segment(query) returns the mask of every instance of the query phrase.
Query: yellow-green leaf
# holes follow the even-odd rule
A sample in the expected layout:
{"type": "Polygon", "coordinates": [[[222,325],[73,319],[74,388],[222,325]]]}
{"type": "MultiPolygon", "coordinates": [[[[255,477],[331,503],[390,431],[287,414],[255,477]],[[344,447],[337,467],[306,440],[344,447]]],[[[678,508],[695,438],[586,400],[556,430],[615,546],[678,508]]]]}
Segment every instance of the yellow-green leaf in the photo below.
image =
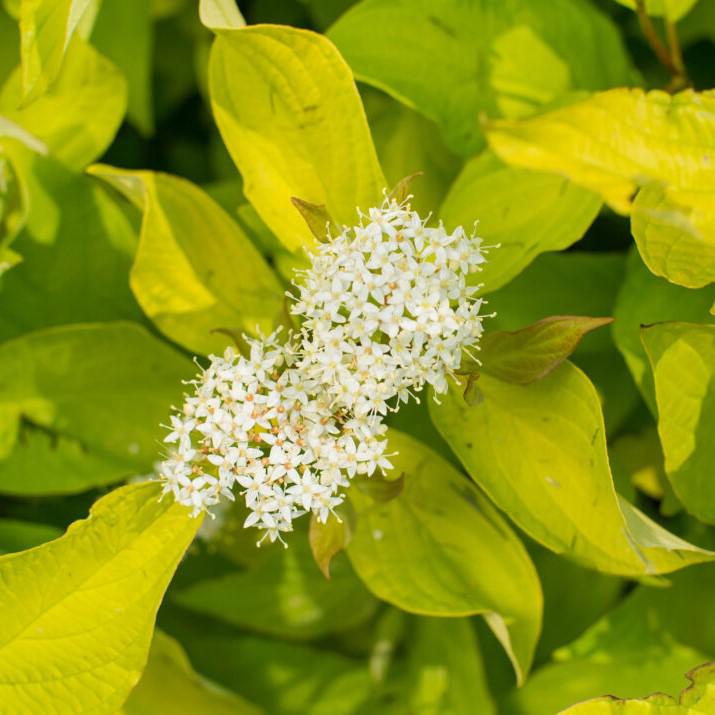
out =
{"type": "Polygon", "coordinates": [[[43,93],[54,81],[59,73],[68,47],[85,14],[96,13],[97,0],[20,0],[20,11],[19,15],[21,43],[22,85],[22,93],[26,101],[43,93]]]}
{"type": "Polygon", "coordinates": [[[314,559],[324,576],[329,579],[331,577],[330,566],[332,559],[348,545],[352,535],[352,526],[350,522],[353,518],[351,513],[350,520],[347,515],[347,510],[343,510],[345,515],[338,518],[332,514],[325,523],[318,521],[315,515],[311,516],[309,531],[309,544],[314,559]]]}
{"type": "Polygon", "coordinates": [[[698,93],[688,90],[672,96],[656,90],[647,93],[639,89],[616,89],[592,95],[581,101],[523,121],[497,120],[488,125],[487,135],[491,146],[502,159],[513,165],[566,175],[575,182],[600,194],[616,210],[626,214],[630,209],[631,199],[637,188],[651,181],[662,181],[670,189],[678,189],[677,194],[715,191],[715,174],[710,166],[712,150],[715,146],[715,92],[698,93]]]}
{"type": "Polygon", "coordinates": [[[668,190],[661,184],[654,183],[647,185],[638,192],[633,204],[631,222],[631,230],[641,256],[651,272],[674,283],[692,288],[698,288],[715,281],[715,191],[698,194],[693,193],[682,199],[669,196],[668,190]]]}
{"type": "Polygon", "coordinates": [[[460,384],[451,386],[448,395],[440,397],[441,405],[430,404],[431,415],[436,426],[472,477],[503,510],[529,535],[556,553],[567,555],[583,565],[609,573],[630,576],[664,573],[695,563],[715,558],[715,554],[687,543],[661,528],[627,502],[617,498],[609,468],[603,420],[598,394],[588,378],[571,363],[565,362],[545,378],[527,385],[514,385],[484,374],[478,379],[483,398],[477,405],[469,406],[463,401],[460,384]]]}
{"type": "Polygon", "coordinates": [[[61,715],[113,715],[141,676],[147,657],[157,610],[165,590],[183,554],[201,522],[190,518],[185,507],[158,500],[160,489],[156,484],[140,484],[118,489],[95,503],[86,520],[75,522],[61,538],[31,550],[0,557],[0,602],[5,615],[0,626],[0,701],[8,714],[33,715],[39,712],[61,715]]]}
{"type": "Polygon", "coordinates": [[[357,220],[356,207],[366,209],[380,202],[385,183],[374,149],[361,102],[348,67],[332,44],[323,36],[307,31],[284,26],[257,25],[219,34],[214,41],[209,68],[211,102],[215,118],[227,147],[243,176],[245,194],[265,222],[282,242],[292,250],[312,243],[314,239],[299,213],[291,206],[290,199],[294,196],[314,204],[324,204],[328,212],[338,223],[352,225],[357,220]]]}
{"type": "Polygon", "coordinates": [[[186,180],[164,174],[145,171],[132,172],[99,165],[91,168],[91,173],[106,181],[143,209],[144,214],[139,245],[130,278],[132,290],[143,310],[165,335],[192,351],[205,354],[223,351],[229,339],[220,330],[255,333],[257,327],[267,333],[280,322],[284,309],[283,289],[272,270],[237,223],[200,189],[186,180]]]}
{"type": "Polygon", "coordinates": [[[542,320],[518,331],[501,331],[487,333],[481,344],[480,358],[484,372],[505,381],[518,384],[527,384],[544,377],[554,370],[573,353],[585,334],[597,328],[612,322],[612,318],[592,318],[584,316],[554,316],[542,320]]]}
{"type": "Polygon", "coordinates": [[[635,381],[652,412],[656,414],[655,397],[652,373],[648,366],[648,360],[640,338],[640,326],[667,321],[686,321],[712,323],[713,319],[708,311],[715,297],[715,286],[709,286],[695,291],[677,286],[650,273],[635,251],[628,258],[626,276],[618,296],[614,313],[613,337],[628,366],[635,381]]]}
{"type": "Polygon", "coordinates": [[[157,629],[152,641],[146,668],[138,684],[132,691],[128,699],[117,715],[203,715],[260,715],[261,710],[227,690],[206,679],[194,671],[184,650],[177,641],[157,629]]]}
{"type": "Polygon", "coordinates": [[[683,323],[664,323],[642,329],[642,338],[653,371],[658,412],[658,431],[663,448],[666,472],[676,494],[687,510],[703,521],[715,524],[715,481],[710,470],[715,460],[715,326],[683,323]]]}
{"type": "Polygon", "coordinates": [[[482,614],[509,655],[520,683],[528,672],[541,625],[542,595],[536,572],[522,544],[503,519],[468,479],[437,454],[411,437],[393,430],[389,432],[390,447],[399,454],[392,459],[396,471],[405,474],[403,492],[391,501],[376,501],[354,489],[350,493],[357,515],[357,527],[347,551],[360,578],[379,597],[409,612],[438,616],[460,616],[482,614]]]}
{"type": "Polygon", "coordinates": [[[659,693],[641,699],[621,700],[613,696],[607,696],[575,705],[563,711],[560,715],[709,715],[715,711],[715,663],[709,663],[701,666],[687,674],[687,678],[691,681],[690,685],[682,691],[678,700],[666,695],[659,693]]]}
{"type": "Polygon", "coordinates": [[[461,225],[470,228],[475,221],[479,222],[478,230],[488,245],[499,245],[489,253],[488,260],[477,277],[489,292],[496,290],[517,275],[540,253],[564,249],[580,239],[596,217],[601,206],[601,200],[597,195],[574,184],[564,177],[507,166],[490,151],[486,151],[467,162],[449,191],[440,211],[441,216],[449,228],[461,225]]]}
{"type": "Polygon", "coordinates": [[[245,26],[245,21],[234,0],[200,0],[199,9],[199,14],[201,22],[207,27],[212,30],[233,29],[237,29],[245,26]]]}
{"type": "Polygon", "coordinates": [[[80,169],[103,154],[113,139],[122,120],[127,106],[127,87],[125,79],[113,64],[80,38],[76,36],[68,48],[66,57],[56,81],[46,92],[29,103],[23,99],[20,70],[13,73],[0,91],[0,112],[35,136],[47,146],[50,154],[71,168],[80,169]]]}
{"type": "Polygon", "coordinates": [[[150,471],[157,456],[158,443],[164,432],[160,426],[166,419],[171,404],[177,404],[183,390],[182,381],[195,374],[195,368],[189,360],[136,324],[118,323],[69,325],[33,332],[5,342],[0,347],[0,434],[11,431],[11,438],[0,442],[0,491],[13,494],[73,493],[150,471]]]}
{"type": "Polygon", "coordinates": [[[573,89],[598,90],[631,82],[631,69],[617,29],[588,3],[577,0],[477,0],[470,2],[442,0],[437,7],[432,0],[363,0],[349,9],[327,33],[342,52],[358,78],[392,94],[396,98],[439,124],[450,149],[466,157],[483,147],[484,142],[479,115],[516,117],[531,114],[573,89]]]}
{"type": "Polygon", "coordinates": [[[618,89],[594,95],[582,101],[524,121],[494,121],[487,131],[490,145],[503,160],[515,166],[556,173],[600,194],[613,209],[621,213],[630,213],[632,199],[638,188],[644,188],[645,194],[637,199],[633,221],[633,232],[644,260],[653,272],[681,285],[699,287],[715,281],[715,216],[712,205],[715,195],[715,173],[712,168],[712,158],[715,147],[715,92],[685,91],[673,96],[661,91],[644,92],[639,89],[618,89]]]}

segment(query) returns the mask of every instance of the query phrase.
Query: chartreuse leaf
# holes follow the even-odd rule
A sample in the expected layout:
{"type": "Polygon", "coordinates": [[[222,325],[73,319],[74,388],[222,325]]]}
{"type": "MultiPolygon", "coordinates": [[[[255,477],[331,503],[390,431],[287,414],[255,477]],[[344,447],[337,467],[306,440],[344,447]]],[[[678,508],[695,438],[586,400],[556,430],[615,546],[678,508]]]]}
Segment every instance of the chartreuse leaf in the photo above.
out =
{"type": "Polygon", "coordinates": [[[345,555],[337,556],[331,564],[331,577],[328,581],[314,562],[307,539],[303,538],[294,540],[289,549],[275,549],[248,569],[198,581],[174,594],[173,599],[178,603],[197,612],[210,615],[233,624],[278,637],[313,638],[349,629],[363,623],[374,613],[377,603],[355,575],[345,555]]]}
{"type": "Polygon", "coordinates": [[[83,168],[103,153],[112,141],[125,113],[127,101],[126,81],[114,65],[78,37],[73,40],[56,81],[48,91],[28,104],[23,100],[21,74],[19,69],[7,80],[0,93],[0,112],[23,127],[47,145],[50,154],[71,168],[78,169],[83,168]]]}
{"type": "Polygon", "coordinates": [[[489,292],[497,289],[517,275],[540,253],[566,248],[581,238],[596,217],[602,202],[596,194],[575,185],[564,177],[521,169],[506,165],[488,150],[468,161],[450,189],[440,210],[440,215],[450,229],[458,225],[471,226],[478,218],[480,235],[487,237],[487,244],[499,246],[489,254],[489,259],[478,276],[489,292]]]}
{"type": "Polygon", "coordinates": [[[0,346],[0,434],[10,431],[10,447],[17,440],[14,451],[4,450],[5,459],[0,462],[0,490],[6,493],[23,494],[64,493],[78,491],[150,471],[154,460],[169,406],[178,403],[182,390],[181,381],[194,374],[195,368],[189,360],[135,324],[120,322],[104,324],[86,324],[47,329],[7,341],[0,346]]]}
{"type": "Polygon", "coordinates": [[[173,572],[201,522],[190,518],[185,507],[158,500],[160,489],[156,484],[143,484],[120,488],[98,501],[91,510],[89,518],[72,524],[63,537],[31,550],[0,557],[0,598],[5,616],[0,627],[0,701],[7,712],[22,713],[48,712],[71,715],[113,715],[139,680],[147,658],[156,612],[173,572]]]}
{"type": "Polygon", "coordinates": [[[487,684],[482,661],[472,623],[467,618],[433,618],[422,617],[414,619],[410,640],[406,646],[408,654],[407,672],[404,698],[411,712],[419,713],[440,714],[478,713],[482,715],[493,715],[496,711],[487,684]]]}
{"type": "Polygon", "coordinates": [[[389,431],[390,448],[399,453],[392,460],[397,474],[404,473],[404,487],[398,497],[388,501],[376,501],[354,489],[349,492],[357,513],[357,528],[348,547],[348,554],[360,578],[378,597],[409,612],[437,616],[460,616],[482,614],[508,653],[520,682],[524,679],[529,668],[540,629],[542,596],[535,570],[523,546],[506,523],[473,485],[450,464],[423,444],[397,431],[389,431]]]}
{"type": "Polygon", "coordinates": [[[385,181],[378,163],[362,105],[349,68],[334,47],[324,36],[285,26],[258,25],[220,33],[214,41],[209,68],[211,103],[215,118],[226,145],[243,177],[245,194],[272,231],[291,251],[315,241],[300,215],[289,203],[292,196],[318,205],[323,204],[337,223],[352,225],[357,220],[356,207],[366,209],[381,202],[385,181]]]}
{"type": "Polygon", "coordinates": [[[663,448],[666,472],[676,494],[687,510],[703,521],[715,524],[715,483],[710,472],[715,456],[715,325],[706,325],[683,323],[663,323],[642,329],[641,335],[653,372],[658,412],[658,431],[663,448]]]}
{"type": "MultiPolygon", "coordinates": [[[[663,16],[672,21],[677,21],[689,12],[692,7],[697,3],[697,0],[645,0],[645,7],[648,14],[656,16],[663,16]]],[[[635,10],[637,6],[637,0],[614,0],[620,4],[635,10]]]]}
{"type": "Polygon", "coordinates": [[[3,116],[0,116],[0,139],[11,139],[16,140],[28,148],[38,153],[43,154],[47,154],[47,148],[45,144],[21,126],[3,116]]]}
{"type": "Polygon", "coordinates": [[[488,0],[466,3],[455,0],[440,3],[438,12],[430,0],[362,0],[342,16],[328,33],[345,57],[358,78],[384,90],[439,124],[450,148],[467,157],[484,145],[478,119],[481,112],[491,116],[525,116],[573,89],[601,89],[629,82],[632,73],[616,27],[584,1],[558,0],[545,4],[537,0],[504,0],[496,4],[488,0]]]}
{"type": "Polygon", "coordinates": [[[715,191],[715,174],[711,167],[711,155],[715,145],[715,93],[688,90],[674,96],[658,91],[646,93],[638,89],[618,89],[595,95],[576,104],[557,109],[527,121],[493,121],[488,131],[490,145],[502,159],[516,166],[565,175],[578,184],[599,193],[617,212],[628,213],[631,208],[631,198],[638,188],[644,187],[633,207],[632,230],[642,257],[652,272],[680,285],[696,288],[715,281],[715,213],[712,208],[715,191]]]}
{"type": "Polygon", "coordinates": [[[192,351],[205,354],[222,351],[227,343],[227,337],[216,330],[256,333],[256,327],[268,332],[280,321],[284,310],[283,290],[272,270],[239,226],[211,199],[195,185],[178,177],[146,171],[134,172],[98,165],[89,172],[106,181],[144,210],[140,240],[130,278],[132,290],[145,313],[166,336],[192,351]]]}
{"type": "Polygon", "coordinates": [[[490,146],[508,163],[536,170],[565,174],[577,183],[599,193],[615,210],[626,213],[630,210],[631,198],[639,186],[654,180],[683,191],[705,192],[715,190],[708,152],[715,142],[715,122],[711,115],[715,106],[715,93],[688,90],[672,96],[662,91],[645,92],[640,89],[620,88],[596,94],[576,103],[521,121],[498,120],[491,123],[487,131],[490,146]]]}
{"type": "Polygon", "coordinates": [[[583,565],[609,573],[627,576],[664,573],[713,558],[715,554],[692,545],[667,532],[616,495],[608,463],[604,425],[598,395],[588,378],[571,363],[565,362],[544,378],[528,385],[511,384],[485,374],[480,375],[478,386],[483,398],[477,405],[467,405],[461,396],[463,385],[451,385],[448,395],[440,397],[441,405],[430,404],[431,415],[438,429],[472,477],[503,510],[525,531],[536,540],[557,553],[566,555],[583,565]]]}
{"type": "Polygon", "coordinates": [[[106,57],[116,65],[126,79],[128,87],[128,100],[127,111],[129,120],[145,135],[152,134],[154,126],[151,80],[152,65],[153,31],[151,12],[151,3],[141,0],[124,0],[120,3],[107,0],[102,3],[91,34],[92,44],[106,57]]]}
{"type": "Polygon", "coordinates": [[[157,629],[154,634],[146,667],[139,682],[117,715],[169,715],[175,713],[186,715],[259,715],[261,711],[255,706],[206,679],[193,670],[185,652],[177,641],[157,629]]]}
{"type": "Polygon", "coordinates": [[[20,24],[22,77],[21,81],[23,98],[27,101],[43,93],[54,81],[59,73],[71,39],[82,21],[85,14],[91,15],[96,12],[97,0],[20,0],[19,20],[20,24]]]}
{"type": "MultiPolygon", "coordinates": [[[[611,611],[568,646],[555,652],[554,660],[536,672],[522,690],[513,692],[505,704],[505,711],[527,715],[543,715],[547,713],[562,713],[563,709],[576,702],[608,693],[614,693],[624,697],[643,697],[656,690],[663,692],[678,692],[685,684],[684,674],[707,659],[706,655],[673,639],[655,612],[642,608],[642,600],[631,596],[611,611]]],[[[635,709],[634,713],[666,715],[670,710],[635,709]]],[[[712,710],[672,710],[673,715],[677,713],[708,713],[712,710]]],[[[595,709],[592,713],[629,713],[619,708],[612,711],[595,709]]]]}
{"type": "Polygon", "coordinates": [[[240,12],[234,0],[200,0],[199,7],[199,14],[201,22],[207,27],[213,30],[232,29],[237,29],[245,26],[245,21],[240,12]]]}
{"type": "Polygon", "coordinates": [[[128,277],[137,242],[137,230],[101,184],[90,177],[73,172],[55,161],[25,152],[12,154],[20,172],[31,180],[30,202],[41,214],[39,223],[35,214],[13,244],[25,261],[6,276],[0,286],[0,341],[37,329],[70,323],[124,319],[140,321],[144,317],[130,290],[128,277]]]}
{"type": "Polygon", "coordinates": [[[652,372],[649,368],[646,353],[640,338],[640,326],[667,321],[688,321],[712,324],[713,319],[708,312],[715,298],[715,285],[696,290],[691,290],[674,285],[650,273],[635,252],[628,258],[626,276],[617,300],[614,315],[613,335],[615,343],[622,354],[646,402],[655,415],[656,411],[652,372]]]}
{"type": "Polygon", "coordinates": [[[585,334],[597,328],[612,322],[612,318],[594,318],[583,316],[554,316],[539,321],[518,331],[501,331],[487,333],[481,344],[481,360],[484,372],[507,382],[524,385],[545,377],[571,355],[585,334]]]}

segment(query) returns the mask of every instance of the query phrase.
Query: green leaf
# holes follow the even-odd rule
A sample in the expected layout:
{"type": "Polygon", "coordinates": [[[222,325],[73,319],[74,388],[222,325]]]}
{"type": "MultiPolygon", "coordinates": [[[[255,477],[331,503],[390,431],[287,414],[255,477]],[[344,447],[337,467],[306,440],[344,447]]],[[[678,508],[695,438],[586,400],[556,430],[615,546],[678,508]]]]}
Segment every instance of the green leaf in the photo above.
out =
{"type": "Polygon", "coordinates": [[[660,91],[644,92],[638,89],[617,89],[592,96],[578,103],[523,121],[498,121],[491,123],[488,132],[489,144],[503,160],[515,166],[556,173],[600,194],[613,209],[621,213],[630,213],[632,196],[641,187],[644,193],[635,202],[632,229],[641,255],[651,271],[687,287],[701,287],[715,280],[715,215],[711,207],[715,194],[715,175],[710,165],[712,149],[715,145],[715,93],[688,90],[673,96],[660,91]]]}
{"type": "Polygon", "coordinates": [[[193,670],[186,654],[179,643],[161,631],[155,630],[146,668],[139,683],[132,691],[128,699],[117,715],[170,715],[177,712],[186,715],[259,715],[261,711],[253,705],[202,677],[193,670]]]}
{"type": "Polygon", "coordinates": [[[0,700],[10,713],[53,712],[62,715],[113,715],[139,679],[147,658],[157,609],[173,572],[200,524],[200,519],[191,519],[183,506],[158,501],[159,487],[153,483],[120,488],[95,503],[88,519],[74,523],[63,537],[32,550],[0,557],[0,597],[5,615],[0,630],[0,700]]]}
{"type": "Polygon", "coordinates": [[[258,25],[219,34],[214,41],[209,68],[211,103],[216,121],[230,153],[243,176],[246,196],[272,231],[291,251],[314,241],[299,214],[290,207],[290,198],[295,196],[314,204],[324,204],[329,214],[340,224],[352,225],[357,221],[356,206],[365,209],[380,203],[385,181],[378,163],[361,102],[348,67],[330,42],[323,36],[303,30],[282,26],[258,25]]]}
{"type": "Polygon", "coordinates": [[[710,469],[715,460],[715,346],[715,326],[683,323],[664,323],[642,329],[641,335],[653,371],[658,412],[658,430],[665,458],[665,469],[676,495],[691,514],[708,523],[715,523],[715,481],[711,478],[710,469]]]}
{"type": "Polygon", "coordinates": [[[451,150],[468,157],[485,144],[478,120],[481,113],[491,116],[521,116],[532,113],[573,89],[600,89],[631,82],[631,70],[616,27],[584,1],[554,0],[545,5],[539,0],[504,0],[496,4],[488,0],[470,3],[451,0],[436,5],[428,0],[405,2],[394,0],[362,0],[342,16],[328,33],[345,57],[358,78],[390,93],[396,98],[438,123],[451,150]]]}
{"type": "MultiPolygon", "coordinates": [[[[642,609],[639,600],[629,597],[570,645],[556,652],[555,661],[538,670],[521,691],[513,693],[505,704],[507,712],[517,712],[521,715],[541,715],[545,713],[590,712],[600,715],[611,712],[628,713],[627,709],[562,710],[575,702],[607,693],[617,693],[624,697],[641,697],[655,690],[662,692],[678,692],[685,684],[684,673],[705,660],[705,655],[672,639],[652,611],[642,609]]],[[[669,709],[652,710],[653,715],[671,713],[669,709]]],[[[637,708],[634,713],[646,715],[652,711],[637,708]]],[[[709,710],[694,710],[687,713],[707,713],[709,710]]],[[[672,715],[680,712],[685,715],[686,711],[674,710],[672,715]]]]}
{"type": "Polygon", "coordinates": [[[410,641],[406,645],[408,656],[404,701],[412,712],[430,715],[472,713],[483,715],[494,715],[496,710],[488,689],[482,661],[472,624],[468,618],[415,618],[410,641]]]}
{"type": "Polygon", "coordinates": [[[197,582],[175,593],[172,597],[178,604],[197,612],[207,614],[232,624],[277,637],[304,639],[320,637],[352,628],[364,623],[375,611],[376,601],[357,578],[344,555],[334,558],[331,567],[331,579],[327,580],[314,561],[306,538],[294,539],[288,549],[274,548],[252,568],[197,582]]]}
{"type": "Polygon", "coordinates": [[[150,3],[145,0],[124,0],[120,2],[105,0],[102,4],[93,29],[91,39],[93,45],[121,71],[127,82],[128,88],[128,103],[127,108],[128,118],[143,135],[153,134],[154,124],[154,112],[152,104],[152,66],[153,32],[150,3]]]}
{"type": "Polygon", "coordinates": [[[265,708],[270,715],[356,715],[360,705],[368,699],[373,686],[367,668],[355,660],[328,650],[232,632],[225,624],[195,624],[182,618],[174,627],[175,634],[181,641],[195,666],[204,674],[265,708]],[[271,664],[267,667],[257,667],[257,664],[271,664]]]}
{"type": "Polygon", "coordinates": [[[598,214],[601,204],[598,196],[573,184],[564,177],[506,166],[490,151],[485,151],[467,162],[451,188],[440,210],[440,214],[448,227],[464,226],[469,227],[478,219],[480,235],[485,236],[487,244],[498,246],[489,252],[489,258],[478,278],[490,292],[501,287],[517,275],[540,253],[567,248],[581,238],[598,214]]]}
{"type": "Polygon", "coordinates": [[[283,289],[273,272],[242,230],[218,205],[196,186],[185,180],[165,174],[143,171],[134,172],[98,165],[91,168],[91,173],[106,181],[143,209],[141,236],[130,279],[133,292],[146,314],[165,335],[191,351],[206,354],[223,351],[228,340],[216,330],[256,333],[256,328],[268,332],[281,321],[284,309],[283,289]]]}
{"type": "MultiPolygon", "coordinates": [[[[647,13],[654,16],[663,16],[674,22],[676,22],[689,12],[698,0],[645,0],[645,5],[647,13]]],[[[637,6],[636,0],[614,0],[620,4],[635,10],[637,6]]]]}
{"type": "Polygon", "coordinates": [[[13,519],[1,518],[0,523],[0,552],[4,553],[20,551],[32,548],[57,538],[61,535],[61,531],[55,527],[45,524],[13,519]]]}
{"type": "Polygon", "coordinates": [[[114,65],[78,37],[72,41],[57,80],[46,93],[29,103],[23,100],[20,70],[16,71],[4,85],[0,94],[0,112],[46,144],[50,154],[71,168],[81,169],[104,153],[114,137],[125,113],[127,101],[126,81],[114,65]]]}
{"type": "MultiPolygon", "coordinates": [[[[422,216],[434,211],[441,204],[461,165],[459,159],[448,150],[441,139],[438,127],[423,116],[399,103],[381,92],[362,86],[361,92],[379,159],[385,173],[387,186],[394,186],[405,177],[423,172],[408,189],[414,194],[411,204],[422,216]]],[[[474,220],[473,215],[469,220],[470,227],[474,220]]]]}
{"type": "Polygon", "coordinates": [[[22,156],[14,155],[19,169],[31,183],[29,198],[33,216],[13,245],[26,259],[3,279],[0,289],[0,341],[37,329],[70,323],[124,319],[142,321],[142,313],[129,288],[128,277],[137,242],[137,230],[100,184],[89,177],[72,172],[56,162],[24,152],[22,156]]]}
{"type": "Polygon", "coordinates": [[[56,79],[60,71],[71,39],[81,23],[84,14],[96,12],[97,0],[20,0],[20,24],[22,75],[22,95],[27,102],[43,93],[56,79]]]}
{"type": "Polygon", "coordinates": [[[170,405],[178,403],[182,390],[181,381],[191,376],[195,370],[191,362],[135,324],[118,322],[109,324],[87,324],[54,328],[36,332],[8,341],[0,346],[0,429],[14,429],[17,441],[15,451],[0,464],[0,491],[13,494],[62,493],[82,490],[150,471],[158,452],[158,446],[170,405]]]}
{"type": "Polygon", "coordinates": [[[392,459],[396,472],[405,473],[404,489],[398,497],[387,502],[375,501],[354,489],[349,493],[357,512],[357,527],[347,551],[360,578],[377,596],[407,611],[424,615],[447,616],[483,615],[512,660],[519,682],[523,681],[529,668],[540,629],[542,600],[538,578],[522,544],[480,492],[448,462],[414,439],[393,430],[389,432],[390,447],[399,454],[392,459]]]}
{"type": "Polygon", "coordinates": [[[199,7],[199,14],[201,22],[210,29],[214,30],[237,29],[243,27],[246,23],[237,6],[235,0],[200,0],[199,7]]]}
{"type": "Polygon", "coordinates": [[[695,669],[685,675],[691,683],[681,693],[677,701],[673,698],[660,692],[641,699],[623,700],[610,696],[578,704],[563,711],[562,715],[695,715],[699,714],[707,715],[715,710],[715,664],[709,663],[695,669]]]}
{"type": "Polygon", "coordinates": [[[643,264],[635,251],[628,259],[626,277],[618,297],[614,313],[613,337],[629,368],[645,400],[652,412],[656,413],[653,379],[644,347],[640,339],[640,326],[665,321],[686,321],[710,323],[714,320],[707,312],[715,299],[715,286],[694,290],[679,287],[652,275],[643,264]]]}
{"type": "Polygon", "coordinates": [[[554,316],[542,320],[518,331],[489,332],[481,342],[481,353],[482,371],[507,382],[524,385],[543,378],[554,370],[573,353],[584,335],[589,332],[612,322],[612,318],[591,318],[583,316],[554,316]]]}
{"type": "Polygon", "coordinates": [[[583,565],[609,573],[627,576],[664,573],[713,558],[715,554],[687,543],[664,530],[616,495],[608,463],[603,419],[598,395],[587,377],[571,363],[565,362],[545,378],[527,385],[513,385],[487,375],[480,376],[479,387],[485,398],[476,406],[468,406],[462,398],[460,385],[452,385],[448,394],[440,397],[441,405],[430,405],[432,419],[440,432],[472,477],[516,524],[544,546],[583,565]]]}
{"type": "Polygon", "coordinates": [[[547,660],[554,650],[572,641],[618,603],[621,598],[625,583],[622,579],[582,567],[528,540],[526,546],[537,570],[544,594],[543,626],[535,659],[537,666],[547,660]]]}

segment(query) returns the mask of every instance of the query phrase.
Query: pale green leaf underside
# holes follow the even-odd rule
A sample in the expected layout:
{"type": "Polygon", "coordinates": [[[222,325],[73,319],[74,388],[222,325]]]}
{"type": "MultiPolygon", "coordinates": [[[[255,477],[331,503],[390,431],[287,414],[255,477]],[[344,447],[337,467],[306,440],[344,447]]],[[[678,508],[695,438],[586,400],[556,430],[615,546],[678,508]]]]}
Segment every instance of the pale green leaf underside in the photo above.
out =
{"type": "Polygon", "coordinates": [[[147,658],[156,612],[173,572],[201,522],[190,518],[185,507],[158,501],[159,489],[156,484],[143,484],[118,489],[96,503],[88,519],[73,523],[63,537],[37,548],[0,558],[0,594],[4,615],[0,628],[0,701],[8,712],[26,715],[43,712],[59,715],[113,715],[139,680],[147,658]]]}
{"type": "Polygon", "coordinates": [[[542,380],[526,385],[512,385],[482,373],[477,383],[484,399],[472,407],[465,403],[460,386],[452,386],[440,405],[429,404],[433,421],[471,476],[504,511],[528,534],[551,550],[570,557],[583,565],[609,573],[630,576],[664,573],[695,563],[715,558],[714,554],[683,541],[661,528],[624,500],[619,501],[614,488],[607,457],[604,425],[598,396],[588,377],[567,361],[542,380]]]}
{"type": "MultiPolygon", "coordinates": [[[[646,10],[649,15],[666,17],[672,21],[677,21],[689,12],[692,7],[699,1],[697,0],[646,0],[645,4],[646,10]]],[[[614,0],[617,2],[631,9],[635,10],[637,6],[636,0],[614,0]]]]}
{"type": "Polygon", "coordinates": [[[505,522],[474,486],[450,464],[430,449],[408,436],[393,430],[389,432],[390,449],[400,453],[392,459],[396,476],[404,472],[404,488],[398,497],[386,502],[374,501],[353,488],[351,498],[358,512],[357,529],[348,548],[348,554],[360,578],[379,597],[405,610],[423,615],[448,616],[483,615],[510,656],[519,680],[523,680],[529,668],[540,628],[542,597],[536,572],[523,546],[505,522]]]}

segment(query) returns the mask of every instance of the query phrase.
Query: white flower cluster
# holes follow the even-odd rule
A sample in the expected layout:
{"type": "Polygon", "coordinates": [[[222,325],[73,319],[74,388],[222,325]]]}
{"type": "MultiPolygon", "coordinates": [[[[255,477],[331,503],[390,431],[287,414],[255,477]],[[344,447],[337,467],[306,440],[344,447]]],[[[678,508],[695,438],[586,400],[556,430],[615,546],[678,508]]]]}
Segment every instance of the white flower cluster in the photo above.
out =
{"type": "Polygon", "coordinates": [[[341,492],[356,474],[370,474],[391,468],[386,452],[384,416],[430,383],[437,394],[447,389],[447,376],[459,367],[463,350],[478,342],[482,331],[481,301],[472,297],[477,289],[467,285],[466,277],[485,262],[479,237],[467,237],[461,227],[449,235],[442,226],[431,228],[407,205],[387,200],[381,208],[372,208],[356,227],[348,228],[318,248],[311,257],[311,267],[300,275],[293,313],[303,319],[301,330],[281,345],[278,332],[263,340],[247,340],[251,355],[245,356],[229,347],[222,357],[211,356],[209,365],[193,382],[195,393],[187,397],[181,411],[171,417],[170,432],[165,441],[174,446],[159,470],[165,491],[198,514],[219,503],[222,497],[233,500],[236,483],[250,512],[244,525],[260,527],[272,542],[291,529],[294,518],[311,511],[323,523],[345,497],[341,492]]]}

